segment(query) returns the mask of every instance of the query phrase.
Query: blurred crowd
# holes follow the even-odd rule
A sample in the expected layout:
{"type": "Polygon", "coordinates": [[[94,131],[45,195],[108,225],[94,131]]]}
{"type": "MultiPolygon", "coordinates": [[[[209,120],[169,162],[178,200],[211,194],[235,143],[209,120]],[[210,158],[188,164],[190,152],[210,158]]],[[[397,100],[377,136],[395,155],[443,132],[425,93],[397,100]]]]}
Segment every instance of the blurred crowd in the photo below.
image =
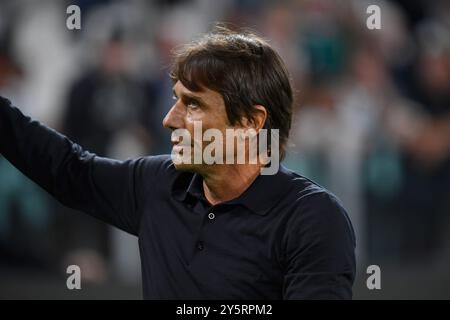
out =
{"type": "MultiPolygon", "coordinates": [[[[342,200],[353,222],[357,235],[359,264],[406,264],[450,260],[450,39],[450,1],[302,0],[279,1],[255,0],[212,1],[202,0],[117,1],[99,0],[58,1],[4,0],[0,2],[0,94],[10,99],[27,114],[60,131],[90,151],[99,155],[123,159],[144,155],[170,152],[169,132],[162,128],[161,120],[171,106],[171,83],[167,73],[173,48],[211,29],[215,21],[225,21],[231,26],[252,29],[265,38],[279,51],[290,71],[296,95],[294,119],[285,165],[331,190],[342,200]],[[67,30],[66,25],[66,7],[71,4],[79,5],[82,15],[82,30],[67,30]],[[365,11],[371,3],[381,8],[381,29],[369,30],[365,24],[369,14],[365,11]]],[[[99,283],[112,278],[131,283],[139,282],[139,260],[136,239],[58,204],[0,157],[0,266],[56,272],[69,264],[80,264],[86,279],[99,283]]]]}

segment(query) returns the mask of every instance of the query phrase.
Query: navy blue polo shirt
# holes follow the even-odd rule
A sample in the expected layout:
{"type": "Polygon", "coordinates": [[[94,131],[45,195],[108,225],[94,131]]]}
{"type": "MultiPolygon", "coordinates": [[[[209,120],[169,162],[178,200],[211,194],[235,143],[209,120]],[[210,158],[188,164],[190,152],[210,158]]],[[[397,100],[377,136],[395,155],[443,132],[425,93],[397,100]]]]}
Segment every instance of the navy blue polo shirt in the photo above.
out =
{"type": "Polygon", "coordinates": [[[138,237],[141,258],[144,298],[149,299],[351,299],[355,273],[355,236],[348,216],[338,199],[328,191],[309,180],[281,166],[276,175],[259,175],[246,191],[236,199],[211,206],[204,196],[202,177],[198,174],[177,171],[168,155],[142,157],[134,160],[120,161],[99,157],[84,150],[64,136],[25,116],[7,100],[0,98],[0,153],[21,171],[65,205],[82,211],[138,237]]]}

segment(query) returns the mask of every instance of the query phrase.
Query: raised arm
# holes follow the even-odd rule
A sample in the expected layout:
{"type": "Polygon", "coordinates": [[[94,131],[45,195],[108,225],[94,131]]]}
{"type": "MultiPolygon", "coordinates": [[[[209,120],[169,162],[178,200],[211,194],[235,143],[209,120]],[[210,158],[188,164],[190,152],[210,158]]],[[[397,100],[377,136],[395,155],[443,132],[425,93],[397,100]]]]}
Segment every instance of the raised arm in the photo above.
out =
{"type": "Polygon", "coordinates": [[[137,200],[139,189],[137,178],[143,159],[120,161],[100,157],[86,151],[63,135],[22,114],[19,109],[11,105],[10,101],[0,97],[0,153],[18,169],[24,174],[48,192],[64,205],[87,213],[103,221],[113,225],[132,234],[138,234],[140,217],[137,200]]]}

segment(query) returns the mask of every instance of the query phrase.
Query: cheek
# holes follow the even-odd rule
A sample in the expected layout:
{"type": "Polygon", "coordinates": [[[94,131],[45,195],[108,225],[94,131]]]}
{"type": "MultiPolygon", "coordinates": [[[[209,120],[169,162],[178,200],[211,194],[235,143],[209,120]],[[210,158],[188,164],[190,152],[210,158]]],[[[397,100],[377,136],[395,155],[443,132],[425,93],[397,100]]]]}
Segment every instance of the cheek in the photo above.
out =
{"type": "MultiPolygon", "coordinates": [[[[195,129],[194,122],[200,122],[202,131],[201,134],[202,138],[204,132],[209,129],[217,129],[221,131],[225,140],[225,134],[228,127],[228,123],[226,119],[226,115],[223,115],[219,112],[215,113],[205,112],[200,110],[193,112],[195,111],[190,112],[188,111],[185,118],[185,127],[190,133],[193,140],[196,140],[194,135],[195,129]]],[[[201,144],[201,141],[198,141],[198,144],[201,144]]]]}
{"type": "Polygon", "coordinates": [[[205,122],[205,118],[204,113],[200,110],[196,111],[187,111],[185,118],[187,122],[188,123],[193,126],[194,121],[202,121],[202,123],[205,122]]]}
{"type": "Polygon", "coordinates": [[[202,139],[205,123],[204,119],[199,114],[189,113],[188,113],[185,119],[186,119],[185,124],[185,128],[189,131],[191,139],[191,145],[193,146],[202,148],[202,139]],[[199,124],[195,125],[194,122],[200,122],[202,127],[200,131],[198,125],[199,124]],[[199,132],[196,132],[197,129],[199,132]]]}
{"type": "Polygon", "coordinates": [[[194,137],[195,124],[193,123],[200,122],[204,128],[204,120],[197,112],[197,114],[189,112],[186,115],[185,120],[185,124],[186,128],[190,133],[192,138],[193,137],[194,137]]]}

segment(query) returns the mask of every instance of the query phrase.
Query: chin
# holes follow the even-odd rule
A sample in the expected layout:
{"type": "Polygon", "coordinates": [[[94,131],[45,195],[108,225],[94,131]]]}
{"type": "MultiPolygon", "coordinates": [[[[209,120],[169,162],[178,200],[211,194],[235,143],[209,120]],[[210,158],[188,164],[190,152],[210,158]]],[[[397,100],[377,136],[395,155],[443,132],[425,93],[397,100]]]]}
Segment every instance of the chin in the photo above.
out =
{"type": "Polygon", "coordinates": [[[197,164],[179,163],[177,164],[174,162],[175,169],[179,171],[199,172],[203,171],[201,170],[204,166],[205,165],[197,164]]]}
{"type": "Polygon", "coordinates": [[[194,166],[190,164],[183,164],[185,163],[179,164],[175,164],[174,162],[175,169],[179,171],[191,171],[194,166]]]}
{"type": "Polygon", "coordinates": [[[186,163],[176,164],[174,162],[175,169],[178,171],[188,172],[197,173],[201,175],[211,171],[211,170],[213,166],[205,164],[184,164],[186,163]]]}

